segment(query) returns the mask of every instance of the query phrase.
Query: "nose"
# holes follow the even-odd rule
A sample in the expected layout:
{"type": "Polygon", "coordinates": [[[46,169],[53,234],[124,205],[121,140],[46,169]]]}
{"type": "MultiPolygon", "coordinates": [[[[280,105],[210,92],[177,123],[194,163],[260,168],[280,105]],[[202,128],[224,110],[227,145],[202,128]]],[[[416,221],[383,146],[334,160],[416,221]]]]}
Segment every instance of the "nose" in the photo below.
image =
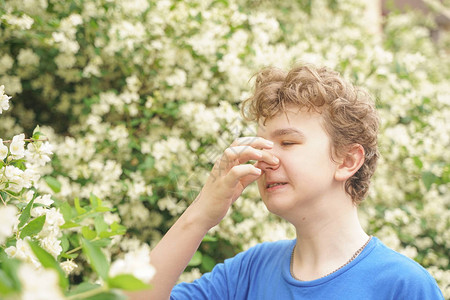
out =
{"type": "Polygon", "coordinates": [[[272,171],[278,169],[280,166],[280,159],[272,152],[274,151],[263,150],[263,156],[262,160],[258,161],[255,166],[263,171],[272,171]]]}

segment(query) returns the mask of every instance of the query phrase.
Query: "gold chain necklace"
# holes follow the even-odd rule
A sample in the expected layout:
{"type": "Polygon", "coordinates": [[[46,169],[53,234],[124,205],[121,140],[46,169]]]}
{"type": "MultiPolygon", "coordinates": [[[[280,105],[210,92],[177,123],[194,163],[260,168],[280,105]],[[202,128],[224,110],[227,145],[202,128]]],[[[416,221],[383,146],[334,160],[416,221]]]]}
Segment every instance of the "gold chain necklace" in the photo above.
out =
{"type": "MultiPolygon", "coordinates": [[[[354,260],[364,249],[368,244],[372,238],[372,236],[369,236],[369,238],[362,247],[359,248],[347,262],[333,271],[321,277],[317,278],[318,279],[323,278],[332,274],[336,272],[346,266],[354,260]]],[[[293,271],[294,257],[294,256],[296,245],[295,245],[293,250],[292,251],[290,263],[290,270],[291,276],[295,279],[299,281],[303,281],[295,276],[293,271]]]]}

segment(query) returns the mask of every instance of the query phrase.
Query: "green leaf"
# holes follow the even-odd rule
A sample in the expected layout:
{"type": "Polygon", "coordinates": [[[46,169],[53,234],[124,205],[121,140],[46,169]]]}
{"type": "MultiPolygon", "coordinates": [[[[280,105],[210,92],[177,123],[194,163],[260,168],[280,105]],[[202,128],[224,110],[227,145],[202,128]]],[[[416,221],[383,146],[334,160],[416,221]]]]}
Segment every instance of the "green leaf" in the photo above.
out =
{"type": "Polygon", "coordinates": [[[78,257],[78,253],[73,253],[69,254],[63,253],[61,255],[62,258],[73,259],[77,258],[78,257]]]}
{"type": "Polygon", "coordinates": [[[128,228],[124,226],[117,223],[118,222],[113,222],[111,225],[111,231],[117,235],[122,235],[126,233],[127,229],[128,228]]]}
{"type": "Polygon", "coordinates": [[[215,237],[209,235],[205,235],[205,236],[202,241],[203,242],[216,242],[218,239],[215,237]]]}
{"type": "Polygon", "coordinates": [[[107,238],[101,238],[101,239],[93,241],[91,241],[91,245],[92,244],[98,247],[105,247],[111,244],[111,239],[107,238]]]}
{"type": "Polygon", "coordinates": [[[90,197],[90,201],[92,208],[102,207],[100,206],[102,206],[102,202],[100,198],[99,198],[93,194],[91,194],[90,197]]]}
{"type": "Polygon", "coordinates": [[[423,165],[423,163],[419,157],[418,156],[414,156],[413,159],[415,165],[420,169],[422,169],[423,165]]]}
{"type": "Polygon", "coordinates": [[[70,245],[67,235],[63,235],[61,238],[61,242],[62,252],[66,252],[69,249],[70,245]]]}
{"type": "Polygon", "coordinates": [[[0,191],[0,195],[4,202],[5,201],[8,199],[8,194],[6,192],[0,191]]]}
{"type": "Polygon", "coordinates": [[[116,276],[108,279],[108,284],[110,288],[116,288],[129,291],[134,291],[148,289],[152,286],[143,282],[134,276],[130,274],[120,274],[116,276]]]}
{"type": "Polygon", "coordinates": [[[20,238],[22,239],[28,236],[31,236],[36,234],[40,232],[42,229],[46,219],[46,215],[42,215],[42,216],[36,218],[28,223],[22,230],[20,234],[20,238]]]}
{"type": "Polygon", "coordinates": [[[1,269],[0,270],[0,295],[6,295],[14,292],[15,291],[14,287],[14,283],[11,278],[9,278],[5,272],[1,269]]]}
{"type": "Polygon", "coordinates": [[[80,215],[81,215],[87,212],[86,209],[82,208],[80,205],[79,198],[75,198],[74,201],[75,208],[79,216],[80,215]]]}
{"type": "Polygon", "coordinates": [[[72,218],[72,207],[67,202],[63,202],[59,207],[60,211],[62,214],[66,224],[70,222],[72,218]]]}
{"type": "Polygon", "coordinates": [[[61,268],[59,264],[54,258],[53,256],[39,246],[37,242],[32,241],[28,241],[29,244],[33,252],[44,268],[47,268],[56,270],[59,276],[59,283],[61,287],[61,288],[66,289],[68,286],[68,281],[64,272],[61,268]]]}
{"type": "Polygon", "coordinates": [[[40,128],[38,124],[35,129],[33,131],[32,139],[37,140],[39,139],[42,134],[40,131],[40,128]]]}
{"type": "Polygon", "coordinates": [[[66,222],[62,225],[60,227],[61,229],[65,229],[77,227],[82,226],[79,224],[75,223],[71,221],[67,221],[69,222],[66,222]]]}
{"type": "Polygon", "coordinates": [[[55,178],[51,176],[45,176],[44,179],[49,187],[56,193],[59,193],[61,190],[61,183],[55,178]]]}
{"type": "Polygon", "coordinates": [[[23,211],[19,218],[20,224],[19,222],[18,228],[20,228],[24,225],[25,225],[27,221],[28,221],[30,217],[30,213],[34,200],[33,198],[27,205],[23,211]]]}
{"type": "Polygon", "coordinates": [[[81,232],[82,230],[82,233],[83,237],[89,240],[90,240],[94,239],[97,235],[97,233],[89,228],[88,226],[83,226],[81,232]]]}
{"type": "Polygon", "coordinates": [[[188,262],[188,266],[199,266],[202,262],[202,256],[203,256],[201,252],[197,251],[196,251],[193,256],[189,263],[188,262]]]}
{"type": "Polygon", "coordinates": [[[438,177],[431,172],[427,171],[428,172],[422,172],[422,180],[427,190],[430,190],[432,184],[435,183],[438,178],[438,177]]]}
{"type": "MultiPolygon", "coordinates": [[[[0,266],[1,266],[0,270],[3,274],[0,280],[2,285],[5,290],[9,290],[11,289],[15,291],[19,291],[21,287],[21,283],[18,274],[18,270],[21,262],[19,260],[10,258],[4,252],[0,252],[0,266]]],[[[2,294],[1,290],[0,294],[2,294]]]]}
{"type": "Polygon", "coordinates": [[[208,272],[212,271],[212,270],[216,264],[215,260],[211,257],[206,255],[203,255],[202,262],[201,261],[201,266],[208,272]]]}
{"type": "Polygon", "coordinates": [[[83,252],[86,256],[90,264],[94,270],[102,279],[106,281],[108,277],[109,268],[109,264],[105,256],[99,247],[94,245],[84,238],[82,238],[82,246],[83,252]]]}
{"type": "Polygon", "coordinates": [[[128,298],[124,295],[117,293],[113,291],[109,291],[107,292],[103,292],[87,298],[84,299],[86,300],[127,300],[128,298]]]}
{"type": "Polygon", "coordinates": [[[112,211],[112,209],[107,207],[96,207],[95,210],[97,212],[105,212],[112,211]]]}
{"type": "Polygon", "coordinates": [[[71,289],[66,295],[67,297],[76,295],[82,293],[102,287],[98,284],[95,284],[87,282],[84,282],[71,289]]]}

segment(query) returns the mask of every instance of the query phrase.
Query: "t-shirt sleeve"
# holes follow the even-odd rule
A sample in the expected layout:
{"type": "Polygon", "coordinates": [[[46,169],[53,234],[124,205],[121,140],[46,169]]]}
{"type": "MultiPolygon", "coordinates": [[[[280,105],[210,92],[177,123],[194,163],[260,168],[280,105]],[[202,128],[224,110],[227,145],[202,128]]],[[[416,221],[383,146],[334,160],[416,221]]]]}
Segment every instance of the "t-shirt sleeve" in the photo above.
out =
{"type": "Polygon", "coordinates": [[[191,283],[181,283],[175,286],[172,290],[170,298],[171,300],[182,299],[228,299],[227,279],[224,264],[218,264],[210,273],[206,273],[200,278],[196,280],[191,283]]]}
{"type": "Polygon", "coordinates": [[[439,288],[437,283],[433,277],[422,267],[418,267],[409,269],[407,274],[401,279],[397,282],[397,291],[395,299],[402,300],[420,300],[424,299],[431,300],[444,300],[443,294],[439,288]]]}
{"type": "Polygon", "coordinates": [[[251,266],[251,260],[257,247],[254,247],[246,251],[238,254],[235,257],[228,259],[223,263],[216,265],[211,272],[205,274],[200,278],[190,283],[181,283],[175,286],[172,290],[170,298],[172,300],[185,299],[234,299],[237,286],[238,284],[240,288],[246,288],[246,282],[248,273],[251,266]]]}

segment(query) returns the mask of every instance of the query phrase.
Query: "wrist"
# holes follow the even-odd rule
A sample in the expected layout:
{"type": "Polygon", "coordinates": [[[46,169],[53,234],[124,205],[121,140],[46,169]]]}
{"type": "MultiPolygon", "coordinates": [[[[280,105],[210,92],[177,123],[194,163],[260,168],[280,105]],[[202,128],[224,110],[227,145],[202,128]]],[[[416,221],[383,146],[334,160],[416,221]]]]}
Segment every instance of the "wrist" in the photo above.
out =
{"type": "Polygon", "coordinates": [[[206,235],[209,230],[216,225],[211,222],[205,215],[207,215],[198,207],[195,202],[188,207],[181,217],[183,220],[184,227],[190,230],[193,230],[206,235]]]}

